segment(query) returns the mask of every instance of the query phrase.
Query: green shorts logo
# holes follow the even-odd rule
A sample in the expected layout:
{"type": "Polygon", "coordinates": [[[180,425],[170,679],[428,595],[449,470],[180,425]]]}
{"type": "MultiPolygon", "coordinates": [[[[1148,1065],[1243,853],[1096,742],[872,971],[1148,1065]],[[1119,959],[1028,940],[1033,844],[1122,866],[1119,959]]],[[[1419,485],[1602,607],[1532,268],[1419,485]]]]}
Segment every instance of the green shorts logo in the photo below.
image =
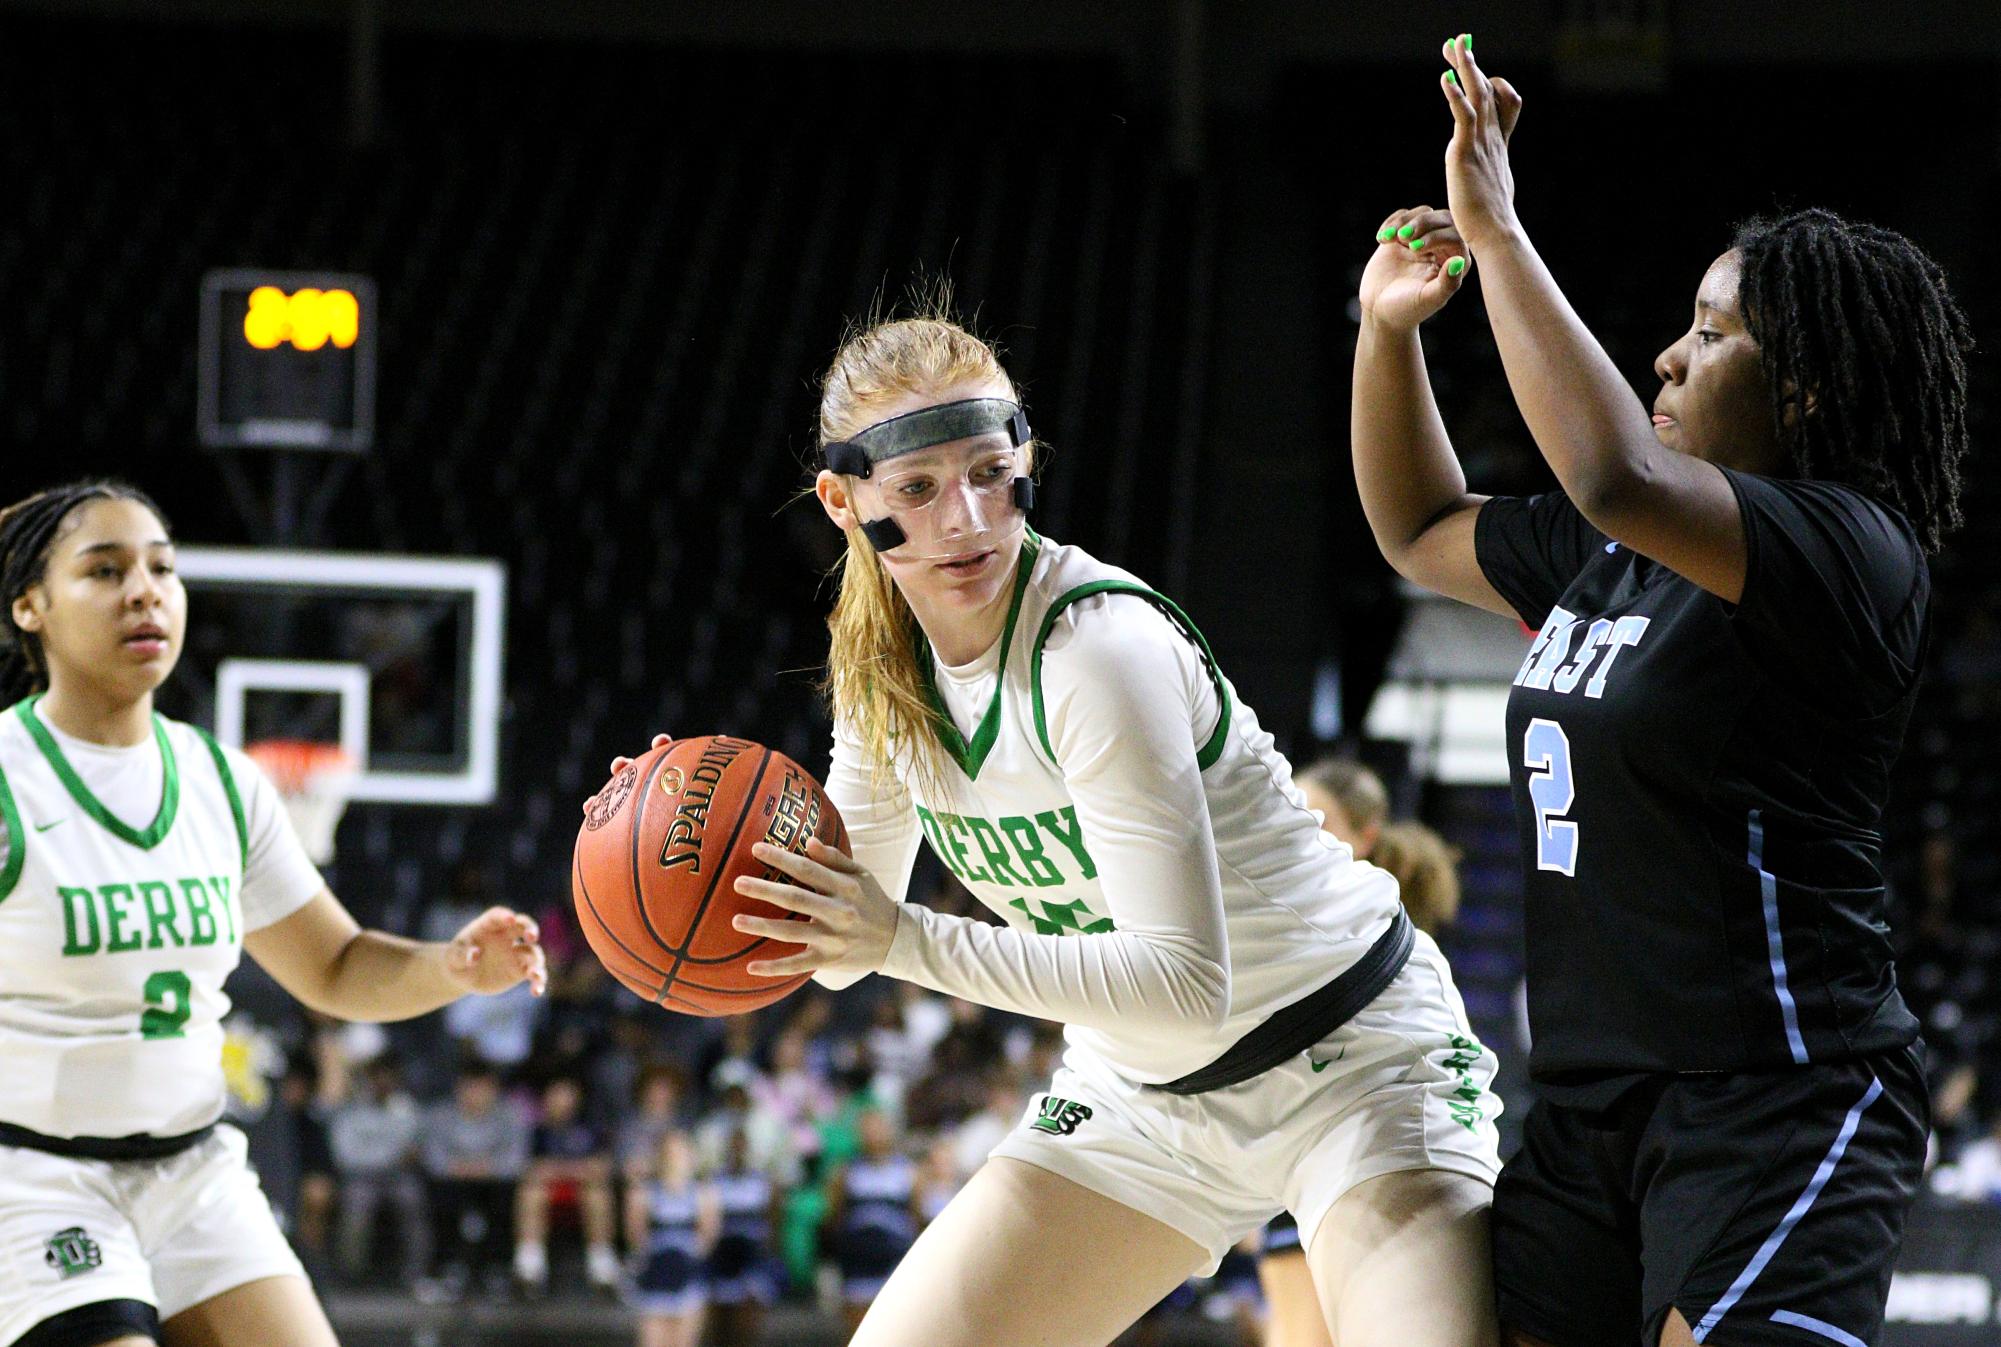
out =
{"type": "Polygon", "coordinates": [[[1484,1091],[1471,1074],[1473,1065],[1486,1053],[1483,1046],[1473,1039],[1454,1034],[1448,1038],[1454,1052],[1443,1061],[1444,1068],[1458,1077],[1458,1087],[1447,1096],[1447,1106],[1454,1121],[1468,1130],[1477,1132],[1485,1116],[1481,1103],[1484,1091]]]}
{"type": "Polygon", "coordinates": [[[81,1226],[60,1230],[47,1241],[45,1262],[64,1279],[87,1272],[101,1266],[102,1257],[99,1245],[87,1235],[81,1226]]]}
{"type": "Polygon", "coordinates": [[[1038,1116],[1030,1124],[1032,1129],[1055,1135],[1072,1135],[1080,1124],[1093,1116],[1093,1110],[1087,1105],[1053,1096],[1045,1096],[1038,1110],[1038,1116]]]}

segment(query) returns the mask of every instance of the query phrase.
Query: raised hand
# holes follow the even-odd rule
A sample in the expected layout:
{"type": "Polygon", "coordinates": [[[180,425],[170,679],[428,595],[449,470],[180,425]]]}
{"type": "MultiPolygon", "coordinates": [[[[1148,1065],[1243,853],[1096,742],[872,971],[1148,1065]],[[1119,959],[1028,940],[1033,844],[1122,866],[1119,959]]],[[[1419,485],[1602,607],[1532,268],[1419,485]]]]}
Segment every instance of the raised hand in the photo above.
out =
{"type": "Polygon", "coordinates": [[[1466,249],[1450,213],[1424,205],[1393,212],[1376,232],[1378,246],[1363,274],[1359,299],[1365,318],[1384,328],[1409,331],[1441,309],[1462,284],[1469,264],[1466,249]]]}
{"type": "Polygon", "coordinates": [[[1449,68],[1439,82],[1454,119],[1454,131],[1445,156],[1448,207],[1476,259],[1484,240],[1515,227],[1514,183],[1507,145],[1520,115],[1523,99],[1507,80],[1487,77],[1473,56],[1471,34],[1463,34],[1444,43],[1443,52],[1449,68]]]}

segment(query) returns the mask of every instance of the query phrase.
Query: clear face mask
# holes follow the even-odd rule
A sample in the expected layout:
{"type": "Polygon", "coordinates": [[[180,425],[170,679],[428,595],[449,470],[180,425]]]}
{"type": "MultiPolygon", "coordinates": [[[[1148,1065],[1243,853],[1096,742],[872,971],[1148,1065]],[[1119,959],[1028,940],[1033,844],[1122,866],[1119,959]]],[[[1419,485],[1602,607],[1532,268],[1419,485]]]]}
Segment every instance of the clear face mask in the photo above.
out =
{"type": "Polygon", "coordinates": [[[852,478],[852,502],[868,541],[889,560],[940,560],[965,557],[1001,546],[1024,531],[1035,488],[1027,474],[1030,434],[1023,410],[1012,400],[985,398],[961,400],[921,409],[868,426],[848,440],[824,445],[829,470],[852,478]]]}
{"type": "Polygon", "coordinates": [[[893,520],[904,541],[884,554],[894,560],[934,560],[990,550],[1021,534],[1027,517],[1017,499],[1016,481],[1025,476],[1024,452],[990,436],[955,449],[926,450],[885,463],[869,478],[855,481],[854,498],[858,512],[867,518],[893,520]]]}

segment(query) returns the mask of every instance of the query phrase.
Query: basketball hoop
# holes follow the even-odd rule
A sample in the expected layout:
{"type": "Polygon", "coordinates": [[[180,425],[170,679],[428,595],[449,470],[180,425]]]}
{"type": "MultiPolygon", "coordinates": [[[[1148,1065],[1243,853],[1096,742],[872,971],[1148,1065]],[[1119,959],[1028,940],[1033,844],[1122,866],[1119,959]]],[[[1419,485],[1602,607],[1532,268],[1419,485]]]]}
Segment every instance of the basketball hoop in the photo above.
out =
{"type": "Polygon", "coordinates": [[[324,865],[333,858],[336,826],[349,801],[349,794],[357,773],[353,759],[335,744],[293,739],[272,739],[245,746],[245,753],[258,763],[280,792],[299,839],[315,864],[324,865]]]}

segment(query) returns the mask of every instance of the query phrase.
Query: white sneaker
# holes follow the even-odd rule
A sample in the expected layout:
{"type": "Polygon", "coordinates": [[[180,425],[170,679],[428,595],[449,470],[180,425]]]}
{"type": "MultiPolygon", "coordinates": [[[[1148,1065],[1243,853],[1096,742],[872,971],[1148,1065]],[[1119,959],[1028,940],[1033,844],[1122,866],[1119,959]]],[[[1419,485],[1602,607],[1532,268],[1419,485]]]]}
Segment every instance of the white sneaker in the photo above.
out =
{"type": "Polygon", "coordinates": [[[515,1279],[526,1288],[541,1290],[546,1283],[548,1274],[546,1247],[538,1243],[522,1243],[516,1248],[513,1269],[515,1279]]]}
{"type": "Polygon", "coordinates": [[[586,1265],[588,1278],[594,1286],[602,1288],[616,1287],[620,1279],[621,1267],[614,1250],[608,1245],[591,1245],[586,1252],[586,1265]]]}

